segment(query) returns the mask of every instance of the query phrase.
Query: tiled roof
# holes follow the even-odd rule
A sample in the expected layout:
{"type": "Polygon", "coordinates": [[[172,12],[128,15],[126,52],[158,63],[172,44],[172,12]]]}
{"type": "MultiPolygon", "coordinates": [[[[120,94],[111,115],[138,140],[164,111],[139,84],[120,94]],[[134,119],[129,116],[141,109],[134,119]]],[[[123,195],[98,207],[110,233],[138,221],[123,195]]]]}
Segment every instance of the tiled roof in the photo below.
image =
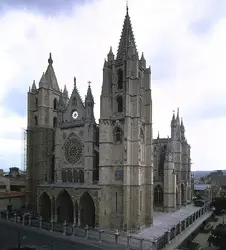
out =
{"type": "Polygon", "coordinates": [[[209,188],[211,186],[207,184],[195,184],[194,186],[194,190],[201,190],[199,191],[204,190],[205,190],[209,188]]]}
{"type": "Polygon", "coordinates": [[[4,198],[19,197],[23,196],[26,194],[23,192],[11,191],[5,192],[7,191],[3,192],[0,192],[0,198],[4,198]]]}

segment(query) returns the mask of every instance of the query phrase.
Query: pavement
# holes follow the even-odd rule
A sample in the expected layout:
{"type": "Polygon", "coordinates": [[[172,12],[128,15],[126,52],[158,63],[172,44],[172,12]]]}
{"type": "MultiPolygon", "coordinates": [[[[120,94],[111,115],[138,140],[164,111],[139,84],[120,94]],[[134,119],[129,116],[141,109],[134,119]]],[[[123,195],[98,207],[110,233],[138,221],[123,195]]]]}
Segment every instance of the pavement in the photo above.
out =
{"type": "MultiPolygon", "coordinates": [[[[209,235],[210,237],[210,232],[208,233],[199,233],[193,241],[194,242],[199,243],[203,250],[215,250],[219,249],[219,247],[211,246],[209,246],[208,241],[209,235]]],[[[210,221],[210,224],[214,227],[212,228],[216,228],[217,225],[221,223],[223,224],[223,215],[221,216],[216,216],[216,218],[220,219],[216,222],[212,221],[210,221]]]]}
{"type": "Polygon", "coordinates": [[[42,250],[60,250],[64,249],[71,250],[104,250],[109,249],[107,250],[125,249],[124,247],[108,244],[100,243],[96,241],[82,239],[78,237],[74,236],[65,236],[60,233],[56,232],[52,233],[48,231],[37,228],[28,228],[28,227],[3,220],[0,220],[0,250],[6,250],[10,247],[14,247],[18,245],[19,241],[21,246],[25,245],[34,246],[38,249],[42,250]]]}
{"type": "Polygon", "coordinates": [[[192,204],[185,206],[175,212],[171,212],[167,213],[161,212],[155,213],[156,215],[153,219],[153,223],[154,224],[149,227],[142,230],[136,234],[133,235],[146,239],[153,240],[160,237],[166,233],[164,232],[167,232],[169,228],[171,228],[176,225],[181,221],[182,221],[199,210],[201,209],[201,207],[197,207],[192,204]]]}
{"type": "Polygon", "coordinates": [[[178,235],[167,245],[162,249],[164,250],[172,250],[177,249],[177,247],[181,245],[198,227],[206,220],[212,215],[212,212],[209,212],[207,213],[197,220],[191,225],[183,231],[184,232],[178,235]]]}

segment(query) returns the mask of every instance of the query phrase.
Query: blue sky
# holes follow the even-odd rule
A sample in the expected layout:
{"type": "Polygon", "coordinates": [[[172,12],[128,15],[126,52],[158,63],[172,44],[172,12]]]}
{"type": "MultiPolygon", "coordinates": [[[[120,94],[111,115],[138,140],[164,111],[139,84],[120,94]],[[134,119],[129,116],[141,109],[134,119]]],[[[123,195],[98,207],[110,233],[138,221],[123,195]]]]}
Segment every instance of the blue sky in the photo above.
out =
{"type": "MultiPolygon", "coordinates": [[[[183,118],[185,126],[187,139],[191,146],[193,169],[198,170],[209,170],[226,168],[226,159],[222,157],[225,153],[226,127],[226,78],[225,74],[226,64],[226,2],[222,0],[170,0],[129,0],[129,10],[139,53],[143,52],[146,59],[152,70],[153,122],[154,138],[159,130],[162,137],[170,136],[170,122],[173,111],[180,107],[180,114],[183,118]]],[[[99,98],[102,81],[102,71],[103,63],[111,45],[116,53],[125,14],[126,1],[120,0],[73,0],[33,0],[28,1],[22,0],[2,0],[0,4],[0,64],[1,68],[0,103],[0,168],[7,169],[13,165],[22,166],[22,128],[26,128],[26,108],[27,92],[33,81],[39,82],[42,72],[46,70],[49,52],[52,52],[54,68],[61,88],[66,84],[70,93],[73,86],[73,77],[76,76],[81,95],[85,95],[87,88],[87,82],[91,80],[96,104],[95,116],[99,119],[99,98]]]]}

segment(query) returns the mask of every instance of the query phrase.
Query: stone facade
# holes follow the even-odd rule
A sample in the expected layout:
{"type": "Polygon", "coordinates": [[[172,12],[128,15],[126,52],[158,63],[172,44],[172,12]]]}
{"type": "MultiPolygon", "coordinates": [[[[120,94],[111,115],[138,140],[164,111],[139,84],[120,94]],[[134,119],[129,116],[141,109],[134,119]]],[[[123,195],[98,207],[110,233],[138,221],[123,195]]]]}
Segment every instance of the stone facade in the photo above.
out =
{"type": "Polygon", "coordinates": [[[100,179],[99,183],[101,186],[100,224],[108,228],[115,228],[119,226],[124,229],[136,230],[152,224],[152,182],[153,178],[152,155],[152,113],[151,82],[150,78],[151,74],[150,67],[146,67],[146,63],[143,53],[139,60],[134,37],[128,12],[125,19],[118,50],[116,58],[111,49],[104,64],[103,71],[103,82],[101,95],[100,116],[100,137],[99,157],[100,179]]]}
{"type": "Polygon", "coordinates": [[[179,112],[178,108],[177,116],[176,118],[174,113],[173,115],[171,123],[171,138],[165,138],[158,138],[153,140],[154,166],[154,209],[158,211],[172,212],[188,204],[191,200],[192,193],[191,180],[191,170],[190,147],[185,137],[185,130],[182,118],[180,122],[179,112]]]}
{"type": "MultiPolygon", "coordinates": [[[[143,53],[139,59],[130,19],[128,7],[116,57],[111,48],[104,63],[103,72],[103,81],[100,102],[100,117],[99,124],[96,123],[94,115],[94,98],[89,84],[84,102],[79,94],[75,77],[74,81],[74,88],[69,98],[66,86],[63,91],[60,90],[54,70],[51,54],[48,60],[48,68],[42,76],[38,86],[34,83],[28,93],[27,164],[28,186],[28,196],[27,205],[35,209],[46,219],[71,222],[79,226],[99,226],[106,229],[117,229],[134,231],[151,225],[153,214],[153,179],[152,124],[151,71],[147,65],[143,53]]],[[[176,207],[176,188],[181,188],[183,178],[181,174],[183,169],[187,169],[186,163],[181,160],[184,150],[191,150],[188,146],[182,148],[182,143],[178,144],[174,129],[170,143],[174,150],[167,152],[167,159],[161,172],[164,176],[164,187],[167,191],[164,195],[166,210],[176,207]],[[175,177],[178,172],[179,182],[175,177]]],[[[183,182],[184,187],[187,191],[188,184],[183,182]]],[[[178,198],[177,204],[181,205],[181,198],[178,198]]],[[[169,140],[163,140],[161,145],[169,140]]]]}

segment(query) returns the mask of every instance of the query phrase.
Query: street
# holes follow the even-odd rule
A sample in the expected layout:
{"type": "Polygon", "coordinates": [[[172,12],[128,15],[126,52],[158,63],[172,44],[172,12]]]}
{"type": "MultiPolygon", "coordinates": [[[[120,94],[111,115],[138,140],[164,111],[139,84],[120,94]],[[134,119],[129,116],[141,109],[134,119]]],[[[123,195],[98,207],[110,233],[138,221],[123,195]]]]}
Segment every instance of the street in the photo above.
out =
{"type": "Polygon", "coordinates": [[[84,238],[84,243],[78,242],[73,242],[69,240],[69,238],[74,236],[69,236],[68,235],[68,240],[56,236],[56,233],[53,233],[53,236],[49,235],[44,231],[39,229],[32,230],[26,227],[9,222],[4,221],[0,220],[0,250],[6,250],[10,247],[17,246],[20,241],[20,246],[27,245],[32,245],[40,248],[36,249],[45,250],[60,250],[64,249],[73,250],[91,250],[112,249],[112,250],[117,249],[123,249],[120,247],[107,245],[103,244],[93,243],[88,241],[84,238]]]}
{"type": "MultiPolygon", "coordinates": [[[[208,241],[209,235],[210,237],[210,233],[211,232],[207,233],[200,232],[193,241],[197,243],[199,243],[203,250],[216,250],[220,248],[218,247],[212,246],[214,245],[209,246],[208,241]]],[[[221,223],[223,224],[225,223],[224,218],[225,215],[223,214],[215,217],[219,219],[219,220],[215,222],[213,221],[210,222],[210,223],[214,228],[221,223]]]]}

